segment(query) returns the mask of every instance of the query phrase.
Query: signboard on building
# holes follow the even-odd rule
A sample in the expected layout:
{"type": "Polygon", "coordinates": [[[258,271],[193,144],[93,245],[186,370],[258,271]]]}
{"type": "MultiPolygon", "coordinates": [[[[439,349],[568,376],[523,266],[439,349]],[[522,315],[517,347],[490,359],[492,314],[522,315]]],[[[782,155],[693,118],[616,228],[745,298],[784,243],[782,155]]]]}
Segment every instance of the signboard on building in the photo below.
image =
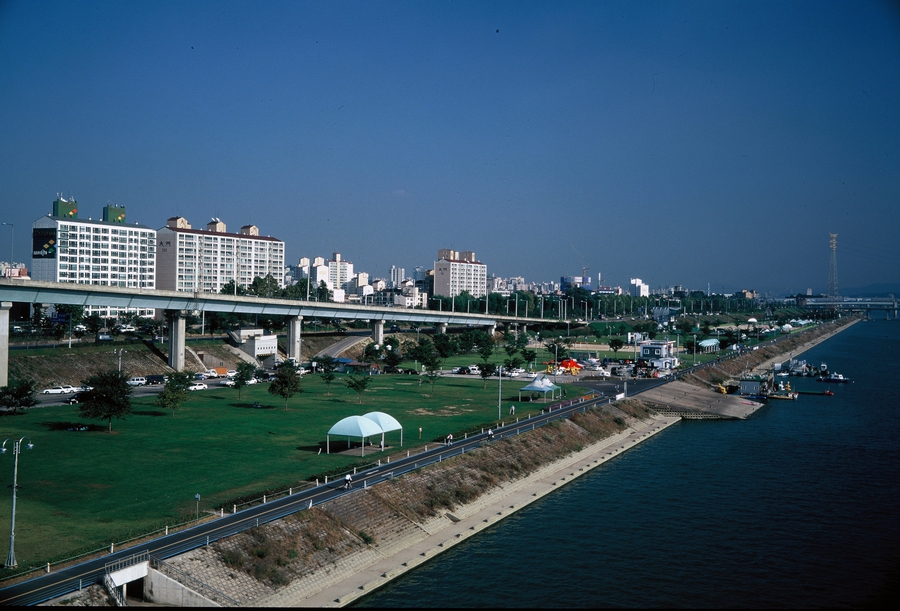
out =
{"type": "Polygon", "coordinates": [[[56,258],[57,248],[57,232],[56,228],[33,228],[33,247],[32,258],[40,259],[49,258],[56,258]]]}

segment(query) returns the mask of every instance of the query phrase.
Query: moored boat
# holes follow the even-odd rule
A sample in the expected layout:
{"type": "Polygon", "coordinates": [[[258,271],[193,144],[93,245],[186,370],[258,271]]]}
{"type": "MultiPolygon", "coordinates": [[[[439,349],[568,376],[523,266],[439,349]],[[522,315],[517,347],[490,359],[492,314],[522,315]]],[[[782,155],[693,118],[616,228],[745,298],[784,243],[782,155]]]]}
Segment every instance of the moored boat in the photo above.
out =
{"type": "Polygon", "coordinates": [[[821,376],[816,379],[820,382],[833,383],[850,383],[853,381],[848,378],[845,378],[842,374],[836,373],[831,373],[826,376],[821,376]]]}

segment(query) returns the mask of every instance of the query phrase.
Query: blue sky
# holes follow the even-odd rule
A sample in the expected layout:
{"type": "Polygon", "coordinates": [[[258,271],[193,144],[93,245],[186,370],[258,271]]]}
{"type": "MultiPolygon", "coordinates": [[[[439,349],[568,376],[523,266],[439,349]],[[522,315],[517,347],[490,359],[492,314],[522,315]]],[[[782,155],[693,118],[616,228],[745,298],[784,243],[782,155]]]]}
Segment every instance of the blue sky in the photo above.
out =
{"type": "MultiPolygon", "coordinates": [[[[340,252],[358,268],[384,278],[391,267],[432,266],[438,248],[471,250],[497,275],[549,281],[567,275],[603,273],[604,284],[625,285],[635,276],[650,284],[730,291],[745,288],[778,293],[826,289],[829,267],[828,233],[838,233],[839,287],[900,282],[900,9],[896,2],[277,2],[102,2],[0,1],[0,212],[15,228],[16,259],[27,258],[31,222],[49,212],[57,192],[77,198],[81,216],[98,218],[106,202],[127,206],[128,220],[157,228],[176,214],[201,227],[215,215],[235,230],[248,222],[285,241],[288,261],[340,252]]],[[[10,229],[0,226],[0,259],[8,258],[10,229]]]]}

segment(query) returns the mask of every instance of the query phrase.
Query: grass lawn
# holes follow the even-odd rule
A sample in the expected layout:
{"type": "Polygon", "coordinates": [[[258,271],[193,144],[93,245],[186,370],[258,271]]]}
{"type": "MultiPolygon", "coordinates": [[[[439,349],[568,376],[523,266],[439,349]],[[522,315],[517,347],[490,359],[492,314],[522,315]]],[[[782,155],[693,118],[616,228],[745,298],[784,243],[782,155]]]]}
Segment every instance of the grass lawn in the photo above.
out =
{"type": "MultiPolygon", "coordinates": [[[[133,413],[125,420],[113,420],[113,434],[105,433],[106,423],[80,419],[76,406],[53,406],[0,417],[0,436],[14,440],[28,434],[36,448],[22,451],[19,460],[19,489],[16,517],[16,556],[21,568],[65,557],[79,550],[92,549],[142,533],[190,519],[195,510],[194,494],[201,494],[201,511],[229,507],[235,500],[269,490],[282,490],[315,476],[349,469],[453,434],[457,437],[496,423],[498,390],[496,378],[489,381],[484,389],[482,379],[442,378],[437,382],[432,396],[430,383],[415,376],[395,375],[374,376],[359,405],[357,394],[346,387],[339,375],[329,391],[317,375],[303,378],[303,392],[287,402],[268,393],[266,384],[245,387],[239,400],[237,390],[215,387],[194,393],[175,417],[154,407],[152,398],[133,399],[133,413]],[[342,417],[380,410],[394,416],[404,427],[402,449],[398,432],[387,434],[385,454],[368,450],[362,459],[358,447],[351,453],[319,454],[329,428],[342,417]],[[91,425],[89,431],[69,431],[74,426],[91,425]]],[[[503,415],[515,401],[519,418],[538,412],[543,403],[518,403],[517,391],[531,380],[520,379],[503,382],[503,415]]],[[[12,482],[13,456],[0,454],[0,482],[12,482]]],[[[4,493],[0,499],[0,524],[9,524],[11,495],[4,493]]],[[[347,439],[331,439],[332,451],[345,451],[347,439]]]]}

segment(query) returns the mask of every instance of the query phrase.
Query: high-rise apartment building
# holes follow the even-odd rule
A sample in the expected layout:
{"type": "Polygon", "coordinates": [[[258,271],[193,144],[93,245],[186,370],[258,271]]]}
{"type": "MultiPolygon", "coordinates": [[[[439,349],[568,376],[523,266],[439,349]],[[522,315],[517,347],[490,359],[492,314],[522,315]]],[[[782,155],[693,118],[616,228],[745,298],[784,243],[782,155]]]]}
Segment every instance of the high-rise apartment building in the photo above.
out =
{"type": "MultiPolygon", "coordinates": [[[[31,276],[34,280],[75,283],[141,289],[156,289],[156,231],[143,225],[125,225],[126,209],[122,206],[108,205],[104,207],[101,220],[78,219],[78,205],[76,200],[59,197],[53,202],[52,213],[38,219],[32,225],[32,265],[31,276]]],[[[104,317],[115,316],[127,309],[107,306],[91,306],[85,309],[87,314],[97,314],[104,317]]],[[[153,310],[131,310],[143,315],[153,315],[153,310]]]]}
{"type": "Polygon", "coordinates": [[[284,242],[275,238],[260,235],[257,227],[253,225],[242,226],[239,233],[228,233],[224,222],[213,218],[205,230],[193,229],[184,217],[173,217],[167,220],[167,226],[157,231],[157,286],[161,289],[184,291],[218,293],[222,287],[232,281],[241,286],[249,286],[256,277],[265,277],[271,273],[280,287],[284,287],[284,242]]]}
{"type": "Polygon", "coordinates": [[[649,296],[649,285],[643,283],[641,279],[637,278],[630,278],[630,295],[638,297],[645,297],[649,296]]]}
{"type": "Polygon", "coordinates": [[[400,287],[402,282],[406,279],[405,270],[404,268],[400,268],[392,265],[390,272],[390,288],[396,288],[400,287]]]}
{"type": "Polygon", "coordinates": [[[459,252],[448,249],[440,249],[438,253],[438,260],[434,265],[434,295],[440,296],[455,297],[463,292],[467,292],[474,297],[481,297],[487,295],[487,266],[483,263],[477,261],[474,252],[468,251],[459,252]]]}
{"type": "Polygon", "coordinates": [[[332,259],[327,262],[329,273],[328,285],[330,289],[347,289],[350,281],[354,277],[353,263],[342,259],[340,253],[335,252],[332,259]]]}

